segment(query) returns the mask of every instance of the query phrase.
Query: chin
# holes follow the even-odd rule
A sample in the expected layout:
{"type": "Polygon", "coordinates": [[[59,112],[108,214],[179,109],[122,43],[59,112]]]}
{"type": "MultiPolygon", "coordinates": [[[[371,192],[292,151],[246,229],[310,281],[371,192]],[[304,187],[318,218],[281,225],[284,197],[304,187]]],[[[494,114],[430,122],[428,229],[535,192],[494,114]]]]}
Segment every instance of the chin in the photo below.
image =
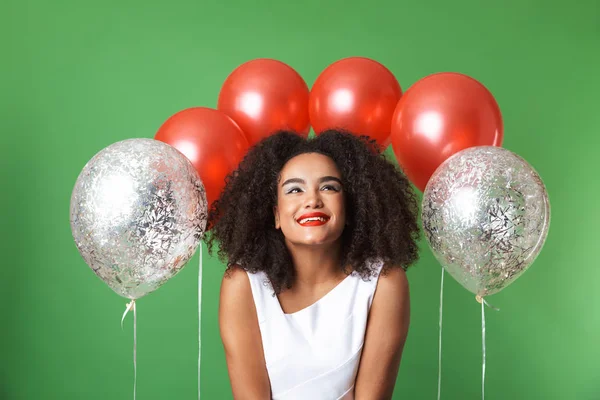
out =
{"type": "Polygon", "coordinates": [[[339,238],[334,239],[328,238],[321,238],[313,237],[311,238],[305,238],[298,240],[290,241],[293,245],[298,246],[316,246],[314,247],[330,246],[335,245],[339,238]]]}
{"type": "Polygon", "coordinates": [[[302,230],[293,229],[287,230],[282,230],[287,243],[294,246],[316,246],[314,247],[332,246],[341,240],[343,230],[338,232],[337,228],[333,230],[326,229],[304,230],[307,228],[302,228],[302,230]]]}
{"type": "Polygon", "coordinates": [[[331,245],[334,243],[330,241],[312,240],[308,240],[297,244],[301,245],[310,246],[324,246],[331,245]]]}

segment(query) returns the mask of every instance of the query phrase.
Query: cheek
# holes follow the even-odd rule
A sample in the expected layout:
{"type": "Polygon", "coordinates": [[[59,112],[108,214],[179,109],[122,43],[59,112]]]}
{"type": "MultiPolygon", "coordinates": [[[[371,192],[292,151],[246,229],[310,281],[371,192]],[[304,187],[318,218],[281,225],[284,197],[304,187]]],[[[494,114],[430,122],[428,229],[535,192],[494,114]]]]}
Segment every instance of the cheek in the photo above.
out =
{"type": "Polygon", "coordinates": [[[342,211],[339,215],[339,221],[341,226],[344,226],[346,223],[346,216],[342,211]]]}
{"type": "Polygon", "coordinates": [[[278,207],[280,220],[288,219],[292,217],[294,217],[293,216],[297,209],[295,202],[291,201],[289,200],[291,199],[285,199],[287,200],[282,200],[278,201],[278,207]]]}
{"type": "Polygon", "coordinates": [[[345,206],[345,202],[343,197],[342,197],[338,199],[337,198],[334,205],[336,214],[338,215],[340,219],[344,220],[346,219],[345,206]]]}

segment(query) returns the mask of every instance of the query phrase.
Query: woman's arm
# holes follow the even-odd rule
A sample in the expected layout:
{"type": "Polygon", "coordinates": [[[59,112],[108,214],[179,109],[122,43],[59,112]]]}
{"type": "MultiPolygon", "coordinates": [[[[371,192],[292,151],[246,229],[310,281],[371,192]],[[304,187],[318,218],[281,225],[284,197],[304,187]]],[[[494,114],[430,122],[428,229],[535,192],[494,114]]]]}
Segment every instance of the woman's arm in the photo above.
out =
{"type": "Polygon", "coordinates": [[[235,268],[225,275],[222,282],[219,307],[219,322],[221,337],[224,346],[229,375],[234,399],[239,400],[270,400],[270,385],[264,357],[261,337],[256,310],[252,295],[249,279],[245,271],[239,268],[235,268]]]}
{"type": "Polygon", "coordinates": [[[410,316],[409,288],[405,271],[400,268],[390,268],[386,275],[380,276],[369,314],[363,349],[355,386],[355,400],[391,400],[398,371],[404,345],[407,338],[410,316]]]}

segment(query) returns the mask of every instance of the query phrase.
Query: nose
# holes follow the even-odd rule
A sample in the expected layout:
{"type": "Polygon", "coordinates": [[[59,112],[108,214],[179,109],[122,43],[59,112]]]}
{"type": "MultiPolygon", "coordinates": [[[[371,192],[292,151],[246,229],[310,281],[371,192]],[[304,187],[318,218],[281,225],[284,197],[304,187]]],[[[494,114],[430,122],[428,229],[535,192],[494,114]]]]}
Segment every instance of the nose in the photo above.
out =
{"type": "Polygon", "coordinates": [[[306,200],[305,208],[320,208],[324,205],[321,198],[321,194],[319,190],[313,190],[308,192],[307,201],[306,200]]]}

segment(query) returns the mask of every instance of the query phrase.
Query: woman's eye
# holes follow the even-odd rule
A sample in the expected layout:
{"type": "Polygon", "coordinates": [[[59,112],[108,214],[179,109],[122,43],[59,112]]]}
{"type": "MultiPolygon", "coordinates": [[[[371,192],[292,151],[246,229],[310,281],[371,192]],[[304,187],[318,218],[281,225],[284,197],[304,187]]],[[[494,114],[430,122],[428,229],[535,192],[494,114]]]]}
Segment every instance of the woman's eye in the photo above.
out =
{"type": "Polygon", "coordinates": [[[336,187],[331,185],[326,185],[322,187],[321,190],[325,190],[329,191],[330,190],[338,192],[340,190],[336,187]]]}
{"type": "Polygon", "coordinates": [[[290,189],[285,193],[287,194],[294,193],[298,193],[302,190],[299,188],[295,187],[290,189]]]}

